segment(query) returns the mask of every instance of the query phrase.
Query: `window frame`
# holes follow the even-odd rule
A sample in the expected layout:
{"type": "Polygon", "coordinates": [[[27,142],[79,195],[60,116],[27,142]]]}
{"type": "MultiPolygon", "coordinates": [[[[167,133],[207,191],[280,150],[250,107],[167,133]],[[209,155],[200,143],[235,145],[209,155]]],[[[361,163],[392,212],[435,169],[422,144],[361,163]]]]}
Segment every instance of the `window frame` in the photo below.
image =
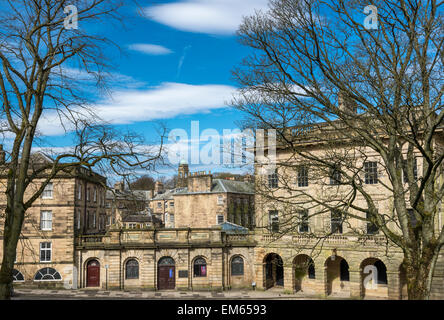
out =
{"type": "Polygon", "coordinates": [[[374,185],[379,183],[378,166],[378,162],[376,161],[365,161],[364,164],[364,183],[370,185],[374,185]]]}
{"type": "Polygon", "coordinates": [[[301,233],[308,233],[310,229],[309,226],[309,210],[307,209],[300,209],[302,210],[298,210],[298,214],[300,222],[298,225],[298,232],[301,233]]]}
{"type": "Polygon", "coordinates": [[[219,225],[225,222],[225,218],[224,215],[219,214],[217,215],[216,216],[216,224],[219,225]],[[220,221],[219,218],[222,217],[222,222],[218,222],[220,221]]]}
{"type": "Polygon", "coordinates": [[[127,260],[127,261],[125,264],[125,279],[128,280],[136,280],[140,278],[140,274],[139,271],[140,265],[137,259],[131,258],[127,260]],[[133,265],[129,266],[129,263],[136,263],[133,265]],[[130,267],[131,273],[128,272],[129,268],[127,267],[130,267]]]}
{"type": "Polygon", "coordinates": [[[330,221],[331,233],[334,234],[343,234],[343,217],[342,212],[337,209],[331,209],[330,212],[330,221]],[[334,228],[335,225],[339,226],[337,227],[339,228],[334,228]]]}
{"type": "Polygon", "coordinates": [[[53,199],[53,194],[54,186],[52,182],[49,182],[45,187],[42,193],[41,199],[53,199]],[[46,195],[49,193],[51,195],[46,195]],[[48,188],[49,187],[51,188],[48,188]]]}
{"type": "Polygon", "coordinates": [[[270,189],[274,189],[279,187],[278,171],[276,168],[275,171],[273,173],[269,174],[268,175],[268,186],[270,189]]]}
{"type": "Polygon", "coordinates": [[[52,261],[52,243],[50,242],[40,242],[39,249],[39,259],[40,263],[51,263],[52,261]],[[45,252],[45,259],[47,258],[47,252],[49,252],[49,260],[44,260],[42,258],[42,252],[45,252]],[[49,245],[49,249],[48,247],[42,247],[45,245],[49,245]]]}
{"type": "Polygon", "coordinates": [[[235,255],[231,260],[230,266],[231,268],[231,276],[244,276],[244,258],[239,255],[235,255]],[[240,262],[236,262],[236,259],[240,259],[242,261],[240,262]],[[237,265],[236,269],[232,266],[237,265]]]}
{"type": "Polygon", "coordinates": [[[269,220],[269,231],[273,233],[275,233],[279,232],[279,211],[277,210],[268,210],[269,220]],[[276,229],[275,227],[276,225],[276,229]],[[273,221],[274,220],[276,221],[273,221]]]}
{"type": "Polygon", "coordinates": [[[51,210],[42,210],[40,213],[40,230],[43,231],[53,231],[53,211],[51,210]],[[45,223],[49,223],[50,227],[44,227],[45,223]],[[45,218],[45,212],[47,214],[49,213],[50,220],[47,216],[45,218]]]}
{"type": "Polygon", "coordinates": [[[297,184],[299,188],[304,188],[309,186],[309,170],[308,166],[304,165],[300,165],[302,166],[298,166],[297,171],[297,184]]]}
{"type": "Polygon", "coordinates": [[[193,277],[198,277],[200,278],[207,277],[208,274],[207,265],[206,259],[202,257],[196,257],[193,262],[193,277]],[[197,270],[196,267],[199,267],[197,270]],[[204,267],[203,269],[201,268],[204,267]],[[203,264],[202,262],[203,260],[203,264]]]}

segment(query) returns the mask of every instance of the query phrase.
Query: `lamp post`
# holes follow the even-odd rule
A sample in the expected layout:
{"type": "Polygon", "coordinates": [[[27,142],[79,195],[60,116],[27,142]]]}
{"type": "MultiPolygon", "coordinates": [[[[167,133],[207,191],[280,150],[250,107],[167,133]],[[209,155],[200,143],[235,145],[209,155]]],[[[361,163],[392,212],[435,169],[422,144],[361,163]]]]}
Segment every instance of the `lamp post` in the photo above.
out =
{"type": "Polygon", "coordinates": [[[335,248],[334,250],[333,248],[332,253],[331,257],[330,257],[332,261],[335,261],[337,254],[337,252],[335,248]]]}
{"type": "Polygon", "coordinates": [[[106,273],[106,292],[108,289],[108,273],[109,265],[107,264],[105,265],[106,273]]]}

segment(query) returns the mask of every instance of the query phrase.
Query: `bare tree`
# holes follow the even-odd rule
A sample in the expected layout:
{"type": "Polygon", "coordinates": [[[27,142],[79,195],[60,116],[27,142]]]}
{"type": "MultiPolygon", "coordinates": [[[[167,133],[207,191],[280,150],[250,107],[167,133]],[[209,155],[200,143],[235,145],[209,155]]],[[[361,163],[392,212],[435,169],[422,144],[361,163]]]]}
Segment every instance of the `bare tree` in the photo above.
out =
{"type": "Polygon", "coordinates": [[[113,43],[104,37],[93,33],[93,24],[119,22],[121,17],[119,12],[125,1],[103,0],[7,0],[0,3],[0,68],[1,130],[5,142],[4,159],[1,165],[1,174],[6,180],[6,203],[3,235],[3,254],[0,275],[0,299],[9,299],[12,282],[12,274],[17,246],[26,210],[39,198],[48,182],[62,172],[71,172],[73,168],[80,166],[104,172],[127,175],[136,167],[150,170],[163,148],[146,146],[142,137],[128,132],[119,132],[99,119],[92,104],[94,93],[88,92],[85,87],[106,89],[107,71],[111,65],[106,52],[113,43]],[[32,153],[41,135],[41,123],[46,123],[55,127],[60,125],[73,137],[75,146],[55,153],[43,149],[49,161],[34,161],[32,153]],[[38,178],[39,185],[30,195],[31,187],[38,178]],[[75,10],[79,26],[76,30],[76,19],[75,10]]]}
{"type": "Polygon", "coordinates": [[[276,129],[278,138],[278,146],[287,157],[277,159],[279,189],[272,181],[264,181],[257,190],[264,200],[276,204],[283,212],[283,221],[288,227],[281,232],[293,232],[307,221],[301,210],[309,209],[310,215],[333,214],[339,223],[330,229],[313,235],[320,238],[330,236],[342,222],[354,219],[382,231],[391,244],[403,250],[409,299],[429,299],[433,274],[440,251],[444,243],[444,230],[439,218],[444,186],[442,182],[443,138],[443,30],[442,1],[430,0],[424,1],[384,0],[372,2],[377,9],[378,24],[366,25],[366,16],[363,12],[368,3],[364,1],[332,0],[271,0],[269,12],[259,12],[245,19],[238,33],[241,43],[255,50],[233,72],[242,89],[232,103],[235,107],[246,113],[245,127],[276,129]],[[309,190],[305,189],[305,176],[311,181],[309,190]],[[377,207],[381,200],[387,206],[377,207]]]}

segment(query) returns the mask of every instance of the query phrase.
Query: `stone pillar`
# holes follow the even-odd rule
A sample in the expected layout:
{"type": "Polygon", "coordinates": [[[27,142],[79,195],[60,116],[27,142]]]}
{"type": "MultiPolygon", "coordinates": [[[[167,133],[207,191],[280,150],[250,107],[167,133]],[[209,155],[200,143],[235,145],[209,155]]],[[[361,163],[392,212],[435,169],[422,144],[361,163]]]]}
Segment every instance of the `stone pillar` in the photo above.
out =
{"type": "Polygon", "coordinates": [[[349,270],[350,286],[350,297],[354,299],[361,299],[362,295],[361,294],[362,290],[361,286],[362,286],[361,272],[358,268],[358,270],[349,270]]]}
{"type": "Polygon", "coordinates": [[[264,286],[265,281],[264,276],[264,267],[262,263],[258,263],[260,264],[255,264],[255,278],[256,286],[258,289],[265,290],[266,288],[264,286]]]}
{"type": "Polygon", "coordinates": [[[293,264],[284,264],[284,287],[285,291],[293,293],[294,291],[294,279],[293,264]]]}
{"type": "Polygon", "coordinates": [[[391,272],[387,271],[388,293],[388,298],[391,300],[398,300],[401,298],[400,285],[400,281],[399,272],[391,272]]]}

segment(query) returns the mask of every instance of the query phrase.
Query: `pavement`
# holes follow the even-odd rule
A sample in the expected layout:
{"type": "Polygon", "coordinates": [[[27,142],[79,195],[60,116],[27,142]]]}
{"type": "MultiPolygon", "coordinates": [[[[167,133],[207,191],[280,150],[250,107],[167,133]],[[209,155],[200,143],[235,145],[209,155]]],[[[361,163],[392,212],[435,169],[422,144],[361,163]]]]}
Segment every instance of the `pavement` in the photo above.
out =
{"type": "Polygon", "coordinates": [[[12,299],[15,300],[156,300],[160,299],[173,300],[268,300],[313,300],[322,299],[321,297],[302,293],[286,294],[281,291],[275,291],[271,290],[265,291],[225,291],[221,292],[207,291],[115,291],[89,290],[90,289],[73,290],[52,290],[30,289],[16,289],[12,299]]]}

